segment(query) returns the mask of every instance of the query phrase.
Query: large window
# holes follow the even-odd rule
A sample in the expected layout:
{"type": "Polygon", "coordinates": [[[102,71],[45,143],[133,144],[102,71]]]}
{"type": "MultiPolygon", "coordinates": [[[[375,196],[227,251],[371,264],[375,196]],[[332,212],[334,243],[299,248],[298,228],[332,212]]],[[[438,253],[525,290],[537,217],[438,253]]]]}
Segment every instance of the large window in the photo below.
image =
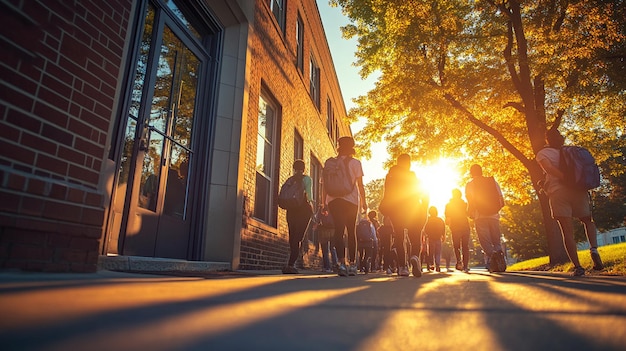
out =
{"type": "Polygon", "coordinates": [[[286,15],[285,6],[286,0],[270,0],[270,7],[273,14],[282,32],[284,33],[285,29],[285,13],[286,15]]]}
{"type": "Polygon", "coordinates": [[[318,110],[320,109],[320,70],[313,57],[311,57],[310,64],[310,94],[313,101],[318,110]]]}
{"type": "Polygon", "coordinates": [[[301,135],[297,131],[294,131],[294,160],[301,159],[303,159],[304,151],[304,141],[301,135]]]}
{"type": "Polygon", "coordinates": [[[276,151],[279,146],[276,134],[276,128],[279,110],[277,104],[262,94],[259,101],[256,165],[256,182],[254,204],[254,217],[267,223],[271,223],[272,207],[272,198],[274,163],[276,151]]]}
{"type": "Polygon", "coordinates": [[[298,14],[296,26],[296,66],[302,75],[304,67],[304,25],[301,16],[298,14]]]}

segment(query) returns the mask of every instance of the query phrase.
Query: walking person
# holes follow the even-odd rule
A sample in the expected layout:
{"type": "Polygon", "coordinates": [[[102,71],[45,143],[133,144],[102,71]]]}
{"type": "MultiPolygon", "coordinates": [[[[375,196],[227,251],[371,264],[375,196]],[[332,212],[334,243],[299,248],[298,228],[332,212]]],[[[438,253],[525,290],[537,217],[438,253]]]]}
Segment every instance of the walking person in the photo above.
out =
{"type": "Polygon", "coordinates": [[[352,137],[345,136],[338,139],[338,155],[336,159],[346,166],[348,172],[347,176],[352,187],[350,192],[345,195],[339,196],[332,196],[326,189],[328,185],[325,184],[323,188],[325,201],[333,218],[335,229],[332,244],[336,250],[338,262],[338,275],[343,276],[354,276],[357,274],[356,257],[357,246],[355,229],[356,225],[357,215],[360,207],[363,213],[366,213],[367,209],[364,186],[362,181],[363,173],[361,162],[353,157],[355,153],[355,143],[352,137]],[[347,235],[347,249],[344,240],[344,234],[347,235]],[[346,248],[348,256],[348,262],[346,262],[346,248]]]}
{"type": "Polygon", "coordinates": [[[368,213],[368,217],[374,228],[376,232],[376,240],[374,244],[374,248],[372,261],[374,266],[372,267],[374,271],[378,271],[380,268],[381,255],[379,251],[380,251],[379,244],[380,240],[378,231],[381,225],[378,220],[376,211],[373,210],[368,213]]]}
{"type": "Polygon", "coordinates": [[[438,211],[435,206],[431,206],[428,211],[429,215],[428,219],[423,229],[423,233],[428,240],[429,252],[431,262],[434,262],[436,271],[441,273],[441,266],[442,244],[445,239],[445,223],[438,215],[438,211]]]}
{"type": "Polygon", "coordinates": [[[381,258],[381,269],[388,274],[392,274],[394,269],[394,263],[396,260],[392,250],[394,233],[393,232],[393,228],[390,220],[388,216],[385,216],[383,220],[383,225],[379,228],[378,232],[379,236],[379,246],[381,258]]]}
{"type": "Polygon", "coordinates": [[[560,154],[560,148],[564,146],[564,138],[557,128],[550,128],[546,133],[547,146],[537,153],[536,159],[546,174],[546,179],[544,188],[548,196],[552,215],[559,225],[566,251],[574,267],[573,276],[581,276],[585,274],[585,270],[581,265],[579,260],[573,227],[572,218],[576,217],[582,222],[590,247],[590,253],[593,263],[593,270],[602,270],[604,266],[597,250],[597,236],[596,227],[592,217],[589,192],[587,191],[567,186],[563,181],[564,175],[559,168],[560,154]]]}
{"type": "Polygon", "coordinates": [[[319,246],[322,252],[323,271],[327,273],[333,273],[333,267],[337,264],[336,256],[331,245],[331,241],[334,234],[334,226],[331,215],[328,210],[324,205],[320,205],[318,211],[315,216],[315,228],[317,232],[317,237],[319,242],[319,246]]]}
{"type": "Polygon", "coordinates": [[[460,271],[469,272],[469,259],[470,255],[469,251],[470,231],[467,209],[467,204],[462,198],[462,192],[458,189],[452,189],[452,197],[446,205],[444,213],[446,223],[450,229],[452,238],[454,254],[457,262],[455,268],[460,271]]]}
{"type": "Polygon", "coordinates": [[[478,238],[486,259],[486,265],[489,271],[502,271],[502,267],[491,267],[491,262],[494,257],[494,253],[499,256],[498,261],[503,260],[503,252],[501,242],[500,218],[499,211],[505,205],[500,187],[493,177],[483,177],[482,167],[476,163],[470,167],[470,175],[473,179],[466,185],[465,192],[468,203],[468,211],[469,215],[474,221],[476,231],[478,238]]]}
{"type": "Polygon", "coordinates": [[[283,274],[295,274],[299,273],[295,266],[300,253],[301,243],[311,221],[313,210],[311,205],[312,193],[312,181],[311,177],[305,174],[305,164],[303,160],[296,160],[293,164],[294,173],[293,178],[296,182],[301,182],[306,200],[294,207],[291,207],[286,210],[286,214],[288,229],[290,253],[287,265],[282,270],[283,274]]]}
{"type": "Polygon", "coordinates": [[[422,243],[421,233],[426,220],[426,214],[428,203],[428,197],[420,190],[418,180],[414,172],[410,170],[410,156],[406,154],[400,154],[397,159],[396,165],[392,166],[386,176],[384,186],[384,193],[379,209],[382,214],[390,218],[395,235],[394,240],[394,247],[397,251],[398,267],[398,276],[409,276],[407,257],[409,255],[413,275],[417,277],[421,276],[420,256],[422,243]],[[408,236],[409,244],[405,244],[405,230],[408,236]]]}

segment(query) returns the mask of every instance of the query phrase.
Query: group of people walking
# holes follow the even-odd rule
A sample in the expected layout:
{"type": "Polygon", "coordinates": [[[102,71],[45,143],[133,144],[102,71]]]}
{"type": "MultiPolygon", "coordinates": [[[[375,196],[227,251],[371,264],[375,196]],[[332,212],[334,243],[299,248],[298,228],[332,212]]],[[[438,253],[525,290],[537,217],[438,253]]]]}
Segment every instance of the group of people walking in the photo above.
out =
{"type": "MultiPolygon", "coordinates": [[[[460,189],[453,189],[451,198],[445,207],[444,219],[439,217],[436,207],[430,206],[427,192],[421,188],[417,177],[411,169],[411,160],[408,154],[399,154],[396,164],[389,169],[384,182],[384,193],[378,209],[383,218],[383,225],[378,224],[376,211],[370,211],[367,217],[367,202],[362,178],[364,174],[361,162],[353,157],[355,153],[353,137],[343,137],[338,140],[337,158],[347,171],[352,188],[347,193],[340,195],[329,195],[322,183],[322,203],[316,212],[311,206],[311,178],[304,174],[304,162],[300,160],[294,162],[294,174],[301,176],[308,202],[299,208],[286,211],[289,230],[290,257],[282,273],[298,273],[294,265],[299,255],[301,242],[312,218],[318,227],[324,262],[324,269],[329,272],[334,271],[340,276],[355,276],[360,269],[380,269],[390,272],[395,271],[400,276],[422,276],[422,246],[427,244],[428,270],[434,262],[436,271],[440,271],[442,242],[446,239],[446,224],[450,229],[457,270],[469,272],[470,223],[469,218],[473,220],[478,240],[485,256],[485,264],[490,271],[502,271],[506,268],[501,240],[500,211],[504,204],[501,188],[494,178],[484,176],[480,165],[474,163],[469,170],[471,179],[465,187],[466,203],[460,189]],[[369,220],[374,242],[368,244],[372,250],[358,250],[356,227],[358,217],[369,220]],[[372,267],[359,266],[359,259],[372,263],[372,267]],[[326,218],[327,224],[323,224],[322,217],[326,218]],[[328,218],[332,218],[332,224],[328,224],[328,218]]],[[[558,173],[558,149],[563,143],[562,135],[559,139],[552,130],[547,133],[548,146],[537,155],[537,160],[546,173],[549,185],[548,192],[553,216],[559,223],[567,252],[575,268],[575,275],[585,274],[577,258],[571,225],[572,217],[581,218],[590,243],[594,269],[602,269],[588,198],[585,203],[585,194],[568,188],[561,183],[563,175],[558,173]]]]}

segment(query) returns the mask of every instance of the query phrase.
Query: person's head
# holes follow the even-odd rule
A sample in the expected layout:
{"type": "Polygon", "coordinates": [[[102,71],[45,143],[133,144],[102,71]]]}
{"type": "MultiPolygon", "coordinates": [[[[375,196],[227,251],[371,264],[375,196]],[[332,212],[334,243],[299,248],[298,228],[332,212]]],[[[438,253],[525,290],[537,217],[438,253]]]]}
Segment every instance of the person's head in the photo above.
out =
{"type": "Polygon", "coordinates": [[[375,220],[377,216],[377,212],[373,210],[369,212],[368,213],[368,218],[371,220],[375,220]]]}
{"type": "Polygon", "coordinates": [[[435,217],[438,215],[438,211],[436,207],[435,206],[431,206],[430,208],[429,206],[428,212],[430,216],[435,217]]]}
{"type": "Polygon", "coordinates": [[[397,161],[397,165],[404,169],[410,169],[410,164],[411,160],[410,155],[405,153],[398,156],[397,161]]]}
{"type": "Polygon", "coordinates": [[[351,156],[355,154],[356,152],[354,148],[355,144],[353,137],[345,136],[338,139],[338,147],[337,151],[339,155],[347,155],[351,156]]]}
{"type": "Polygon", "coordinates": [[[304,173],[305,169],[305,164],[303,160],[299,159],[297,160],[295,160],[293,164],[293,170],[297,173],[304,173]]]}
{"type": "Polygon", "coordinates": [[[482,176],[483,175],[481,166],[477,164],[473,164],[470,168],[469,173],[470,171],[470,176],[473,178],[482,176]]]}
{"type": "Polygon", "coordinates": [[[553,127],[546,131],[545,136],[546,141],[550,147],[557,148],[561,148],[564,144],[564,138],[557,128],[553,127]]]}
{"type": "Polygon", "coordinates": [[[457,188],[456,188],[452,190],[452,198],[457,199],[461,199],[462,195],[462,191],[457,188]]]}

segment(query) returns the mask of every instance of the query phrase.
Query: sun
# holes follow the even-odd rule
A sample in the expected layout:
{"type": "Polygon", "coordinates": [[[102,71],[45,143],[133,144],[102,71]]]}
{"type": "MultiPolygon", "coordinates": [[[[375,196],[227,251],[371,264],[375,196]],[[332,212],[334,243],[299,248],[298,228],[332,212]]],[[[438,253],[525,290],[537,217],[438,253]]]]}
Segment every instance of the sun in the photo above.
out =
{"type": "Polygon", "coordinates": [[[444,216],[445,205],[450,201],[452,189],[457,188],[464,192],[464,186],[461,182],[461,176],[457,166],[458,162],[452,159],[442,158],[436,162],[428,165],[418,165],[414,164],[412,168],[420,182],[423,191],[428,192],[430,199],[430,206],[436,206],[440,217],[444,216]]]}

